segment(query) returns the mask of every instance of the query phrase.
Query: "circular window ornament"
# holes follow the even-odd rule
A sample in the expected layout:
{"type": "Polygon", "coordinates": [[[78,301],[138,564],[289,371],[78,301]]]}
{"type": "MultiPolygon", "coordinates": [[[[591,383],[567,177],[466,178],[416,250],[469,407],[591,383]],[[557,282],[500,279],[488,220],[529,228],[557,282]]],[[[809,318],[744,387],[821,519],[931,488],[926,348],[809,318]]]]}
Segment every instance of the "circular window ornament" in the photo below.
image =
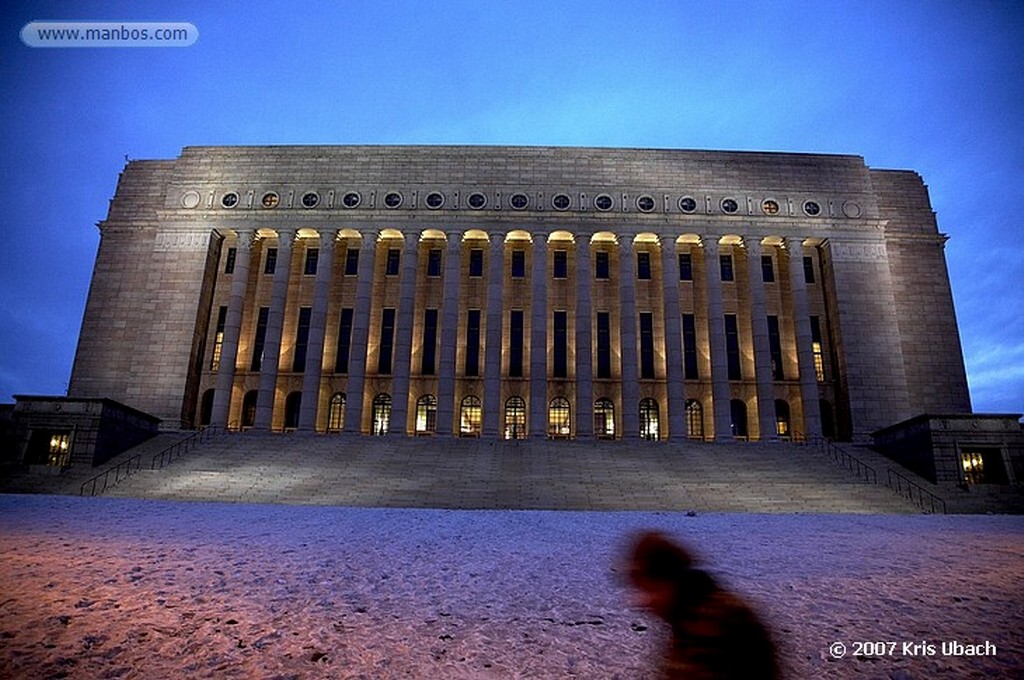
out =
{"type": "Polygon", "coordinates": [[[183,207],[190,209],[197,207],[202,199],[200,195],[197,191],[191,190],[184,193],[181,199],[181,203],[183,207]]]}
{"type": "Polygon", "coordinates": [[[471,194],[468,199],[468,203],[471,208],[477,210],[483,209],[486,206],[487,202],[486,196],[481,193],[477,192],[471,194]]]}
{"type": "Polygon", "coordinates": [[[767,215],[775,215],[779,213],[780,207],[778,202],[772,199],[767,199],[761,202],[761,207],[762,211],[767,215]]]}
{"type": "Polygon", "coordinates": [[[513,209],[518,210],[523,210],[529,205],[529,200],[526,194],[520,193],[514,193],[510,199],[510,204],[513,209]]]}
{"type": "Polygon", "coordinates": [[[812,217],[817,216],[821,213],[821,207],[817,202],[813,201],[805,201],[803,205],[803,210],[807,215],[812,217]]]}
{"type": "Polygon", "coordinates": [[[342,205],[346,208],[350,209],[355,208],[361,203],[361,195],[357,192],[352,191],[344,194],[342,198],[342,205]]]}
{"type": "Polygon", "coordinates": [[[862,213],[861,207],[856,202],[848,201],[843,204],[843,213],[849,218],[855,219],[860,217],[862,213]]]}
{"type": "Polygon", "coordinates": [[[684,196],[679,199],[678,205],[681,211],[685,213],[692,213],[696,211],[697,207],[697,201],[692,197],[688,196],[684,196]]]}
{"type": "Polygon", "coordinates": [[[636,198],[636,205],[639,210],[646,213],[652,212],[655,207],[655,199],[649,195],[642,195],[636,198]]]}
{"type": "Polygon", "coordinates": [[[229,192],[224,195],[221,200],[221,205],[225,208],[232,208],[236,206],[238,202],[239,198],[237,193],[233,192],[229,192]]]}
{"type": "Polygon", "coordinates": [[[310,209],[315,207],[319,204],[320,200],[319,194],[315,192],[307,192],[302,196],[301,201],[303,207],[310,209]]]}
{"type": "Polygon", "coordinates": [[[723,212],[730,214],[736,213],[738,209],[738,205],[737,201],[731,198],[726,198],[721,201],[720,205],[723,212]]]}
{"type": "Polygon", "coordinates": [[[613,200],[611,196],[607,194],[600,194],[595,199],[595,207],[601,211],[608,211],[612,209],[613,205],[613,200]]]}
{"type": "Polygon", "coordinates": [[[552,197],[552,205],[556,210],[563,211],[567,210],[571,204],[571,199],[567,194],[561,193],[552,197]]]}
{"type": "Polygon", "coordinates": [[[437,210],[445,204],[445,196],[440,192],[431,192],[426,196],[425,201],[428,208],[437,210]]]}
{"type": "Polygon", "coordinates": [[[277,193],[271,192],[266,192],[261,199],[261,206],[266,209],[271,209],[275,208],[279,205],[280,199],[277,193]]]}
{"type": "Polygon", "coordinates": [[[403,195],[397,192],[388,192],[384,197],[384,203],[387,208],[392,209],[398,208],[403,203],[403,195]]]}

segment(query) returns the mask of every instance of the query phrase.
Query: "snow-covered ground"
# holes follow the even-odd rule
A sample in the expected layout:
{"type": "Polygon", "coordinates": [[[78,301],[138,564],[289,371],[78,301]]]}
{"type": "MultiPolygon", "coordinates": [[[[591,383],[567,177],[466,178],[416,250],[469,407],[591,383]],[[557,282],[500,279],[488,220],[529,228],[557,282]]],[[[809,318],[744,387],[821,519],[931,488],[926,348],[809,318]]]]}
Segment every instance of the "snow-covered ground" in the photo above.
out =
{"type": "Polygon", "coordinates": [[[653,675],[665,634],[651,614],[634,609],[621,575],[623,552],[633,534],[644,527],[664,530],[695,548],[713,574],[754,603],[774,632],[789,678],[1020,678],[1024,676],[1024,525],[1021,517],[987,516],[741,515],[620,512],[442,511],[190,503],[41,496],[0,496],[0,677],[7,678],[641,678],[653,675]],[[994,644],[993,656],[943,656],[942,643],[994,644]],[[834,660],[828,650],[835,641],[847,645],[846,657],[834,660]],[[854,656],[856,643],[898,643],[858,650],[881,656],[854,656]]]}

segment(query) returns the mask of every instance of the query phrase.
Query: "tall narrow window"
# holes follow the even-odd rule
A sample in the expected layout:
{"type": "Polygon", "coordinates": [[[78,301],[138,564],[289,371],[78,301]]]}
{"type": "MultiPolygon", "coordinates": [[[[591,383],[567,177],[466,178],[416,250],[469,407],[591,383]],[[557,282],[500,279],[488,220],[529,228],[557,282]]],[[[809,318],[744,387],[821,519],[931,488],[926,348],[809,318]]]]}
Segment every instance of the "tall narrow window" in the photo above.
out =
{"type": "Polygon", "coordinates": [[[779,320],[778,316],[770,315],[767,318],[769,346],[771,361],[771,371],[774,380],[784,380],[784,375],[783,360],[780,333],[779,320]]]}
{"type": "Polygon", "coordinates": [[[594,432],[596,437],[601,438],[610,439],[615,437],[615,411],[614,404],[610,399],[604,398],[600,398],[595,402],[594,409],[594,432]]]}
{"type": "Polygon", "coordinates": [[[524,439],[527,433],[526,428],[526,408],[525,401],[520,397],[516,396],[512,396],[505,402],[505,416],[504,439],[524,439]]]}
{"type": "Polygon", "coordinates": [[[679,279],[682,281],[692,281],[693,279],[692,258],[691,253],[678,253],[679,269],[679,279]]]}
{"type": "Polygon", "coordinates": [[[384,436],[389,432],[392,407],[392,400],[390,395],[386,394],[379,394],[375,396],[372,405],[372,434],[376,436],[384,436]]]}
{"type": "Polygon", "coordinates": [[[346,257],[344,274],[347,276],[354,276],[358,275],[359,257],[360,252],[358,248],[350,248],[352,247],[346,249],[346,257]]]}
{"type": "Polygon", "coordinates": [[[730,403],[731,430],[734,437],[742,439],[746,439],[748,435],[747,418],[747,408],[744,401],[737,399],[732,399],[730,403]]]}
{"type": "Polygon", "coordinates": [[[787,439],[791,437],[790,416],[790,410],[788,402],[780,399],[775,399],[776,423],[776,433],[779,437],[787,439]]]}
{"type": "Polygon", "coordinates": [[[388,249],[386,259],[386,267],[385,274],[389,276],[395,276],[399,274],[400,266],[400,249],[392,248],[393,249],[388,249]]]}
{"type": "Polygon", "coordinates": [[[415,433],[420,435],[425,434],[431,434],[436,432],[437,398],[432,395],[424,395],[418,399],[417,403],[416,412],[415,433]]]}
{"type": "Polygon", "coordinates": [[[266,337],[267,326],[269,314],[269,307],[260,307],[259,309],[256,328],[253,343],[253,350],[250,367],[252,371],[260,371],[262,367],[262,362],[266,337]]]}
{"type": "Polygon", "coordinates": [[[437,333],[438,309],[426,309],[424,313],[423,338],[423,342],[421,372],[422,375],[433,375],[436,373],[435,362],[437,333]]]}
{"type": "Polygon", "coordinates": [[[278,252],[278,248],[268,248],[266,254],[264,265],[264,274],[274,274],[276,270],[276,265],[278,252]]]}
{"type": "Polygon", "coordinates": [[[338,336],[335,368],[335,372],[344,374],[348,373],[349,367],[349,358],[351,337],[353,320],[353,308],[343,308],[341,311],[338,336]]]}
{"type": "Polygon", "coordinates": [[[299,315],[296,333],[295,345],[292,369],[293,372],[303,372],[305,367],[310,327],[311,313],[311,308],[307,307],[302,307],[299,311],[299,315]]]}
{"type": "Polygon", "coordinates": [[[701,402],[693,399],[688,399],[685,405],[687,428],[687,437],[695,439],[704,439],[703,407],[701,402]]]}
{"type": "Polygon", "coordinates": [[[330,398],[328,413],[328,422],[327,426],[329,432],[338,432],[343,428],[344,422],[344,414],[346,402],[346,398],[344,393],[336,393],[330,398]]]}
{"type": "Polygon", "coordinates": [[[721,281],[734,281],[734,275],[732,255],[726,254],[728,255],[720,255],[720,275],[721,281]]]}
{"type": "Polygon", "coordinates": [[[640,438],[650,441],[658,441],[660,436],[659,407],[657,401],[651,398],[645,398],[641,400],[639,407],[640,423],[640,438]]]}
{"type": "Polygon", "coordinates": [[[725,317],[725,325],[727,357],[728,377],[729,380],[742,380],[737,317],[735,314],[727,314],[725,317]]]}
{"type": "Polygon", "coordinates": [[[645,251],[636,252],[637,262],[637,278],[641,280],[651,280],[651,262],[650,253],[645,251]]]}
{"type": "Polygon", "coordinates": [[[319,254],[319,248],[307,248],[304,265],[304,275],[310,275],[308,276],[316,275],[318,266],[319,254]]]}
{"type": "Polygon", "coordinates": [[[775,280],[773,260],[771,255],[763,255],[761,258],[762,278],[763,282],[774,282],[775,280]]]}
{"type": "Polygon", "coordinates": [[[442,263],[442,253],[441,249],[431,249],[428,251],[427,274],[428,277],[438,277],[441,275],[442,263]]]}
{"type": "Polygon", "coordinates": [[[482,426],[482,406],[481,401],[478,397],[470,395],[463,398],[460,407],[460,436],[467,436],[480,437],[482,426]]]}
{"type": "Polygon", "coordinates": [[[483,276],[483,249],[470,249],[469,270],[469,276],[474,278],[483,276]]]}
{"type": "Polygon", "coordinates": [[[524,338],[523,315],[523,310],[511,310],[510,315],[509,369],[509,377],[523,377],[523,361],[524,347],[523,342],[524,338]]]}
{"type": "Polygon", "coordinates": [[[220,363],[225,330],[227,309],[227,306],[220,306],[218,312],[218,316],[215,328],[214,341],[211,358],[210,370],[215,371],[219,370],[220,363]]]}
{"type": "Polygon", "coordinates": [[[570,404],[568,400],[563,397],[556,397],[549,402],[549,414],[548,435],[552,438],[568,438],[571,433],[570,404]]]}
{"type": "Polygon", "coordinates": [[[249,428],[254,426],[255,422],[258,394],[258,390],[251,390],[246,392],[243,398],[241,425],[242,428],[249,428]]]}
{"type": "Polygon", "coordinates": [[[607,378],[611,378],[611,360],[610,337],[610,317],[609,312],[597,312],[597,377],[602,379],[607,378]]]}
{"type": "Polygon", "coordinates": [[[237,254],[237,248],[232,247],[227,250],[225,261],[224,274],[233,274],[234,272],[237,254]]]}
{"type": "Polygon", "coordinates": [[[643,379],[655,379],[654,356],[653,319],[653,314],[649,312],[641,312],[639,316],[640,324],[640,354],[641,364],[640,377],[643,379]]]}
{"type": "Polygon", "coordinates": [[[564,311],[555,311],[553,321],[553,378],[567,378],[567,313],[564,311]]]}
{"type": "Polygon", "coordinates": [[[301,391],[295,391],[287,394],[285,405],[285,413],[284,428],[287,430],[294,430],[298,428],[299,417],[301,406],[301,401],[302,395],[301,391]]]}
{"type": "Polygon", "coordinates": [[[525,251],[521,250],[513,250],[511,254],[511,278],[525,278],[525,251]]]}
{"type": "Polygon", "coordinates": [[[810,284],[815,283],[815,270],[813,257],[805,256],[803,259],[803,264],[805,283],[810,284]]]}
{"type": "Polygon", "coordinates": [[[684,373],[685,379],[692,380],[699,379],[695,321],[695,315],[691,314],[683,314],[682,320],[682,324],[684,359],[684,373]]]}
{"type": "Polygon", "coordinates": [[[823,345],[820,318],[817,316],[811,316],[810,318],[812,349],[812,355],[817,382],[824,382],[826,378],[823,353],[823,345]]]}
{"type": "Polygon", "coordinates": [[[469,309],[467,316],[465,362],[464,372],[467,377],[474,377],[479,375],[480,335],[481,321],[481,310],[475,309],[469,309]]]}
{"type": "Polygon", "coordinates": [[[563,250],[555,250],[553,253],[553,278],[558,279],[563,279],[567,278],[568,267],[567,258],[567,251],[563,250]]]}
{"type": "Polygon", "coordinates": [[[378,374],[385,375],[390,374],[392,370],[392,365],[393,347],[395,324],[395,308],[387,308],[382,310],[381,328],[380,337],[378,363],[378,374]]]}
{"type": "Polygon", "coordinates": [[[595,254],[595,278],[599,280],[608,280],[610,277],[609,253],[606,251],[597,251],[595,254]]]}

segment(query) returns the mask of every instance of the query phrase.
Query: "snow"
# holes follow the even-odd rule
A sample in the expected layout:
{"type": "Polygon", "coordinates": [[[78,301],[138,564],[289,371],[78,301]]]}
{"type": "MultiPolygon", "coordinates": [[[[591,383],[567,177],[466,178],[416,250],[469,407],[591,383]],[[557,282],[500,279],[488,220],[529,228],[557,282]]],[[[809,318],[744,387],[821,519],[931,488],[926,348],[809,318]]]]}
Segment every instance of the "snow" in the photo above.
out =
{"type": "Polygon", "coordinates": [[[720,580],[752,602],[772,629],[789,678],[1021,678],[1024,672],[1024,520],[1010,516],[688,515],[679,513],[411,510],[170,502],[124,499],[0,495],[0,678],[646,678],[654,675],[666,634],[655,617],[630,605],[631,593],[621,577],[624,550],[637,530],[660,529],[687,543],[720,580]],[[897,642],[897,649],[882,656],[831,658],[828,647],[835,642],[897,642]],[[991,656],[943,656],[941,643],[996,646],[991,656]],[[917,656],[902,649],[902,642],[920,643],[917,656]]]}

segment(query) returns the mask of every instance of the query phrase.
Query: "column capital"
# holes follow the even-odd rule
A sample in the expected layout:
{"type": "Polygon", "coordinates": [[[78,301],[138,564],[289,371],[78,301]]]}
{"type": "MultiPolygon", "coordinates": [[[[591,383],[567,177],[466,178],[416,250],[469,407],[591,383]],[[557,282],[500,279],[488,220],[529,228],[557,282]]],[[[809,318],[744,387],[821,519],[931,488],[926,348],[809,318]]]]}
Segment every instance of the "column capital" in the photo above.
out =
{"type": "Polygon", "coordinates": [[[278,248],[291,248],[298,239],[297,230],[293,229],[277,229],[278,243],[278,248]]]}
{"type": "Polygon", "coordinates": [[[792,254],[794,252],[801,252],[805,239],[801,237],[794,237],[791,236],[783,238],[782,247],[792,254]]]}
{"type": "Polygon", "coordinates": [[[674,250],[678,237],[675,235],[661,235],[659,238],[659,242],[662,248],[673,248],[674,250]]]}
{"type": "Polygon", "coordinates": [[[749,257],[759,257],[763,252],[763,248],[760,237],[743,237],[742,244],[747,251],[749,257]]]}
{"type": "Polygon", "coordinates": [[[700,242],[706,253],[711,253],[718,254],[720,245],[718,236],[708,236],[706,237],[701,237],[700,242]]]}
{"type": "Polygon", "coordinates": [[[338,233],[336,230],[321,230],[319,235],[320,247],[326,249],[330,248],[332,249],[337,241],[338,233]]]}
{"type": "Polygon", "coordinates": [[[236,239],[236,248],[248,250],[255,244],[258,239],[258,236],[255,230],[249,229],[235,229],[236,239]]]}

